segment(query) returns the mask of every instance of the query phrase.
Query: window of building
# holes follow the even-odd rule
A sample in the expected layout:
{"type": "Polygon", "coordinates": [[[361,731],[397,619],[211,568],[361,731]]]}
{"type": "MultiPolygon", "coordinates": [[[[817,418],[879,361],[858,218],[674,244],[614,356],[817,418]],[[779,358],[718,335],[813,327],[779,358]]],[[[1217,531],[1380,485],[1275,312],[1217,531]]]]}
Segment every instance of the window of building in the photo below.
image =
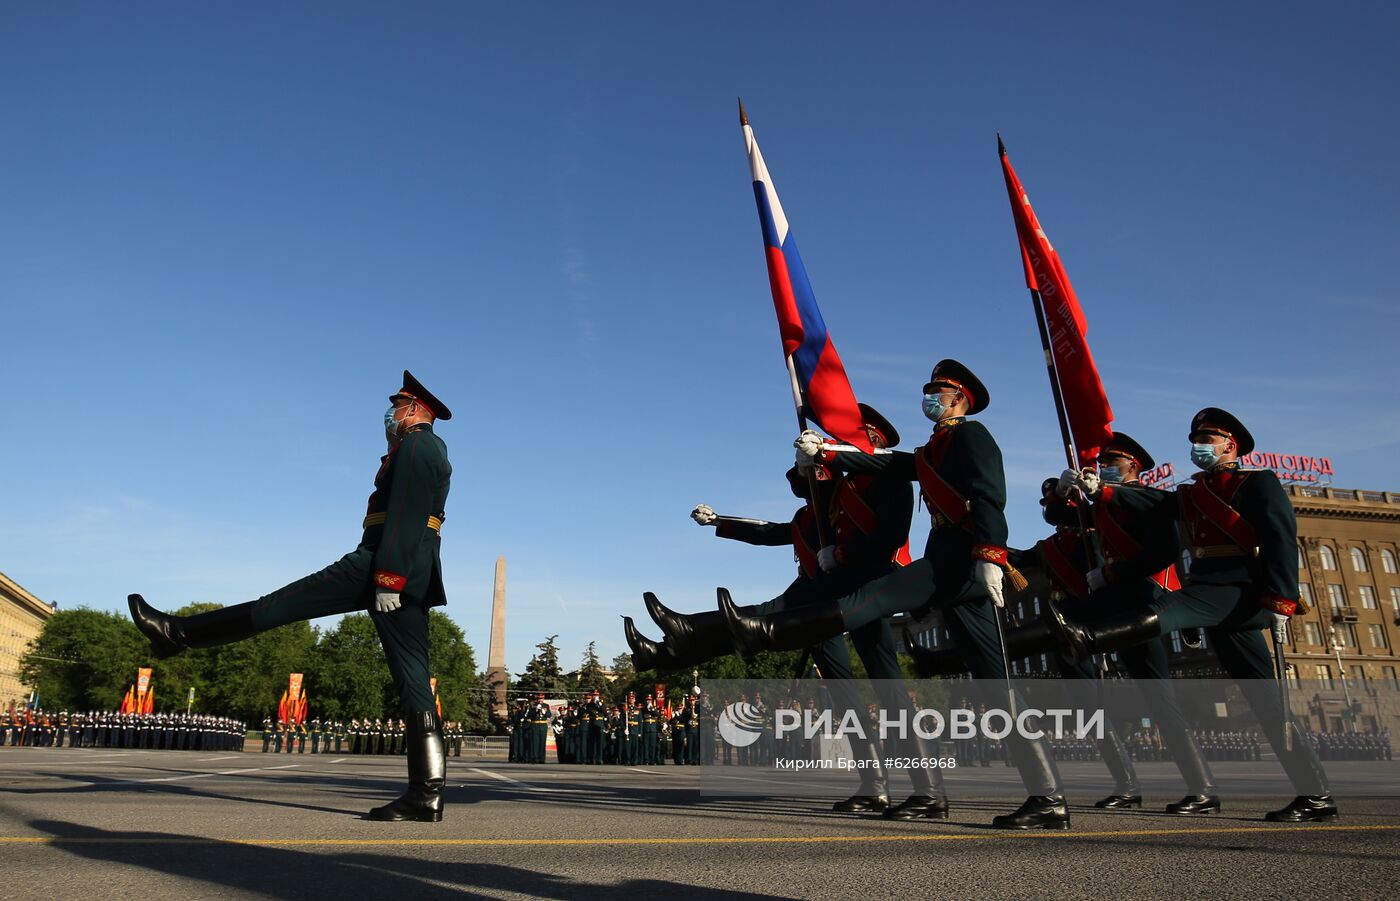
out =
{"type": "Polygon", "coordinates": [[[1352,680],[1358,683],[1366,681],[1365,670],[1363,665],[1355,665],[1350,668],[1352,680]]]}
{"type": "Polygon", "coordinates": [[[1338,569],[1337,557],[1329,545],[1321,545],[1319,548],[1319,553],[1323,569],[1329,571],[1334,571],[1338,569]]]}
{"type": "Polygon", "coordinates": [[[1400,570],[1400,563],[1397,562],[1397,557],[1394,551],[1387,549],[1382,549],[1381,554],[1381,558],[1384,572],[1390,574],[1397,574],[1400,570]]]}
{"type": "Polygon", "coordinates": [[[1315,645],[1322,645],[1320,625],[1314,622],[1306,622],[1304,625],[1305,639],[1308,644],[1315,645]]]}
{"type": "Polygon", "coordinates": [[[1305,555],[1301,544],[1298,549],[1298,568],[1302,570],[1307,568],[1305,555]]]}
{"type": "Polygon", "coordinates": [[[1355,572],[1367,572],[1369,568],[1366,556],[1364,550],[1358,547],[1350,547],[1350,554],[1352,566],[1355,572]]]}
{"type": "Polygon", "coordinates": [[[1045,672],[1049,672],[1048,654],[1042,653],[1040,656],[1040,660],[1041,670],[1045,672]]]}
{"type": "Polygon", "coordinates": [[[1286,668],[1286,676],[1288,684],[1295,687],[1299,685],[1300,681],[1298,670],[1296,666],[1289,664],[1286,668]]]}
{"type": "Polygon", "coordinates": [[[1335,643],[1344,649],[1351,649],[1356,647],[1356,638],[1354,626],[1349,623],[1338,623],[1333,627],[1331,635],[1335,643]]]}
{"type": "Polygon", "coordinates": [[[1314,607],[1313,596],[1310,583],[1300,582],[1299,587],[1300,598],[1306,606],[1310,608],[1314,607]]]}
{"type": "Polygon", "coordinates": [[[1324,664],[1319,664],[1315,666],[1315,677],[1323,689],[1330,689],[1333,687],[1331,670],[1329,665],[1324,664]]]}
{"type": "Polygon", "coordinates": [[[1386,647],[1383,627],[1378,624],[1369,624],[1367,627],[1371,647],[1381,649],[1386,647]]]}
{"type": "Polygon", "coordinates": [[[1390,589],[1390,595],[1394,614],[1400,618],[1400,586],[1392,586],[1390,589]]]}
{"type": "Polygon", "coordinates": [[[1366,585],[1358,586],[1358,592],[1362,608],[1373,610],[1378,609],[1377,599],[1375,590],[1372,586],[1366,585]]]}
{"type": "Polygon", "coordinates": [[[1395,666],[1382,666],[1382,675],[1384,680],[1388,682],[1393,686],[1397,686],[1397,671],[1395,666]]]}
{"type": "Polygon", "coordinates": [[[1340,608],[1346,606],[1346,599],[1344,586],[1336,583],[1328,583],[1327,588],[1330,603],[1333,608],[1340,608]]]}

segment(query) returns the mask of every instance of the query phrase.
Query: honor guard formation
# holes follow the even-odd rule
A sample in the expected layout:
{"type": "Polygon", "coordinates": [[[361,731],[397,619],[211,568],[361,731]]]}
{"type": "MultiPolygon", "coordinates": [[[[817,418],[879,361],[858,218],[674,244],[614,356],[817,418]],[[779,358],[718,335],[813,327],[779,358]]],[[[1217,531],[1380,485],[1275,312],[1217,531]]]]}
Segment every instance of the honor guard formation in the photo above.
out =
{"type": "Polygon", "coordinates": [[[246,726],[241,722],[230,718],[204,715],[156,713],[144,714],[94,711],[50,714],[42,710],[12,707],[6,716],[0,718],[0,745],[39,747],[216,751],[243,751],[246,726]]]}
{"type": "MultiPolygon", "coordinates": [[[[1213,813],[1223,807],[1209,763],[1220,752],[1220,736],[1203,742],[1181,714],[1160,637],[1177,630],[1196,644],[1201,629],[1224,670],[1239,683],[1298,797],[1265,817],[1270,821],[1298,823],[1330,820],[1338,814],[1316,748],[1287,717],[1267,640],[1298,610],[1297,535],[1292,506],[1274,473],[1240,468],[1255,441],[1239,419],[1218,407],[1205,407],[1183,428],[1198,474],[1172,492],[1145,486],[1139,476],[1154,466],[1152,455],[1130,436],[1116,432],[1099,453],[1096,467],[1068,470],[1044,483],[1040,504],[1052,534],[1028,550],[1009,549],[1002,453],[990,430],[975,418],[992,402],[988,387],[965,364],[946,358],[936,363],[922,391],[922,411],[934,426],[925,445],[911,452],[895,450],[899,437],[882,415],[861,404],[870,450],[834,442],[809,429],[797,436],[796,467],[786,474],[794,495],[806,502],[786,524],[723,516],[702,503],[690,515],[720,537],[760,545],[792,545],[799,564],[798,578],[774,599],[745,606],[719,588],[717,610],[681,615],[644,593],[645,607],[665,638],[652,642],[625,616],[624,631],[638,669],[679,669],[725,654],[810,649],[839,714],[856,704],[844,635],[849,635],[887,710],[909,708],[886,619],[938,609],[956,646],[933,652],[910,644],[921,676],[970,673],[984,694],[966,703],[1006,705],[1009,661],[1050,652],[1086,707],[1093,707],[1095,655],[1114,654],[1133,677],[1158,727],[1152,741],[1179,769],[1185,796],[1165,809],[1182,817],[1213,813]],[[1001,618],[1006,596],[1035,584],[1048,599],[1044,618],[1004,630],[1001,618]],[[913,501],[911,482],[931,520],[922,556],[910,561],[906,541],[913,501]],[[1102,544],[1102,562],[1089,558],[1083,532],[1091,529],[1102,544]],[[1190,559],[1177,575],[1183,549],[1190,559]]],[[[885,755],[928,759],[937,755],[913,736],[898,750],[856,742],[854,757],[871,761],[855,794],[833,805],[837,811],[878,812],[893,819],[947,818],[950,802],[937,768],[909,770],[910,792],[902,803],[891,802],[891,776],[878,765],[885,755]]],[[[998,749],[1019,774],[1028,797],[1016,811],[992,819],[997,829],[1069,828],[1070,815],[1051,743],[1012,731],[998,749]]],[[[1102,760],[1117,786],[1096,808],[1139,808],[1143,803],[1128,744],[1111,730],[1095,747],[1061,745],[1059,757],[1081,754],[1102,760]]],[[[986,760],[987,750],[962,748],[959,755],[986,760]]]]}
{"type": "MultiPolygon", "coordinates": [[[[408,754],[407,727],[405,720],[351,719],[348,724],[315,718],[308,723],[275,722],[269,717],[262,722],[262,752],[367,755],[408,754]]],[[[442,725],[446,756],[460,756],[465,733],[460,723],[448,721],[442,725]]]]}
{"type": "Polygon", "coordinates": [[[708,743],[713,748],[714,716],[706,697],[688,694],[677,709],[669,710],[658,705],[654,695],[647,695],[639,705],[635,693],[629,693],[622,705],[607,706],[596,689],[581,702],[550,709],[543,694],[517,700],[505,724],[509,737],[509,763],[546,764],[548,736],[554,735],[557,764],[574,764],[639,766],[650,765],[697,765],[703,762],[701,749],[708,743]]]}

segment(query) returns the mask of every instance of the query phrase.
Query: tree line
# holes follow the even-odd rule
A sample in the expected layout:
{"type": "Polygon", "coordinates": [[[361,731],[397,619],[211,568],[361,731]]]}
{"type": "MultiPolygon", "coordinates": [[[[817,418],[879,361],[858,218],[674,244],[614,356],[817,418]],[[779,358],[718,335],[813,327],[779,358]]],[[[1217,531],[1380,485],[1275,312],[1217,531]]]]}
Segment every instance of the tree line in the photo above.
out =
{"type": "MultiPolygon", "coordinates": [[[[214,648],[192,649],[166,660],[153,660],[149,644],[124,614],[81,608],[56,612],[20,661],[20,679],[37,690],[42,707],[49,710],[116,710],[129,686],[135,681],[138,667],[151,666],[155,712],[185,712],[191,687],[194,691],[193,712],[235,717],[256,728],[267,715],[273,718],[291,672],[303,672],[308,696],[308,719],[386,718],[398,715],[397,699],[374,625],[367,614],[348,615],[325,630],[302,621],[268,631],[246,640],[214,648]]],[[[435,609],[429,613],[430,654],[444,718],[464,723],[469,730],[488,730],[486,696],[473,651],[459,626],[435,609]]],[[[219,605],[194,603],[175,612],[186,615],[218,609],[219,605]]]]}

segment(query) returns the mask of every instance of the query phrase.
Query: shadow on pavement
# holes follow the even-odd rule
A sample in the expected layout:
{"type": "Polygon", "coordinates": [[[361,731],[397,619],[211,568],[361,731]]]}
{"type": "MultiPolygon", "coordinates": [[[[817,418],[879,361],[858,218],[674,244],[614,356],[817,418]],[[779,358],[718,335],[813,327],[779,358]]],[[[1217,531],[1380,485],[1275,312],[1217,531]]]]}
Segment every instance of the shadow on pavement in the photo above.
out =
{"type": "MultiPolygon", "coordinates": [[[[169,833],[106,830],[55,820],[30,820],[29,826],[58,840],[53,846],[77,858],[136,867],[183,880],[196,880],[209,886],[285,899],[343,897],[488,898],[505,891],[549,899],[613,899],[619,896],[646,897],[684,896],[689,899],[774,899],[786,896],[697,887],[689,884],[655,879],[626,879],[616,884],[591,883],[505,864],[430,861],[414,858],[413,834],[386,829],[385,840],[404,841],[405,856],[359,852],[316,853],[280,847],[194,839],[169,833]]],[[[521,857],[538,856],[538,848],[519,848],[521,857]]]]}

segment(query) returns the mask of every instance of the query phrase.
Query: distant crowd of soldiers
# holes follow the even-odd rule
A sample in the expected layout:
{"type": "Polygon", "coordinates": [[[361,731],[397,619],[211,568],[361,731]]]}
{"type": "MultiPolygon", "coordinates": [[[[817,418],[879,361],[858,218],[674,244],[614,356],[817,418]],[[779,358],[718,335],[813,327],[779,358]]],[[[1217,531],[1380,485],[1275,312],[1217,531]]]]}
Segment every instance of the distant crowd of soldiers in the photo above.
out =
{"type": "Polygon", "coordinates": [[[658,705],[655,695],[648,694],[640,704],[631,692],[622,704],[607,706],[596,689],[582,701],[551,709],[541,692],[534,699],[518,698],[504,725],[509,736],[509,762],[544,764],[549,735],[554,735],[558,763],[566,764],[643,766],[670,763],[677,765],[696,765],[713,761],[715,713],[706,696],[686,695],[679,708],[669,710],[658,705]]]}
{"type": "MultiPolygon", "coordinates": [[[[406,725],[402,719],[354,718],[347,723],[317,718],[301,723],[275,722],[269,716],[262,723],[262,752],[267,753],[296,753],[374,755],[401,755],[406,753],[406,725]]],[[[467,736],[464,724],[445,720],[443,727],[447,755],[460,757],[463,741],[467,736]]]]}
{"type": "Polygon", "coordinates": [[[65,710],[53,714],[40,710],[15,709],[0,719],[0,746],[63,747],[213,751],[242,750],[245,732],[244,723],[231,718],[206,715],[155,713],[151,714],[118,713],[95,711],[70,713],[65,710]]]}

